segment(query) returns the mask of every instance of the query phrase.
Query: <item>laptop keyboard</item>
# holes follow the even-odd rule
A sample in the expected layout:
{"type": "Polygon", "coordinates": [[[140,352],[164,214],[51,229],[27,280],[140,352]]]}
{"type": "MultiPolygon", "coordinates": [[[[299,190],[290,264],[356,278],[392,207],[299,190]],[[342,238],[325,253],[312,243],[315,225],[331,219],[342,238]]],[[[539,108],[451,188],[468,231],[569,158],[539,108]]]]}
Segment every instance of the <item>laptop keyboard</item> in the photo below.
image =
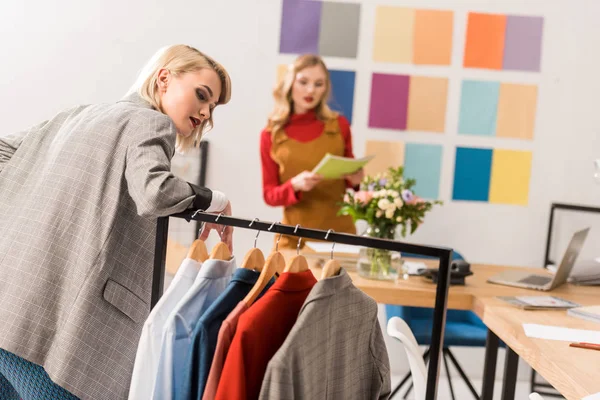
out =
{"type": "Polygon", "coordinates": [[[547,283],[551,282],[552,278],[538,275],[531,275],[518,281],[520,283],[533,285],[540,286],[546,285],[547,283]]]}

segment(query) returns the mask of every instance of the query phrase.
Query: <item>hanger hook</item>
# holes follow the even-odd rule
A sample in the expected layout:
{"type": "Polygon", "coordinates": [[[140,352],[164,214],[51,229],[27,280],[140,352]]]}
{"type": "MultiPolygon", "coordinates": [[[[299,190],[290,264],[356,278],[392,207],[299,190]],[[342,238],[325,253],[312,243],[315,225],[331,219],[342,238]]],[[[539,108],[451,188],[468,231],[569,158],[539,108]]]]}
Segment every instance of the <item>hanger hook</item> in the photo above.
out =
{"type": "MultiPolygon", "coordinates": [[[[223,214],[222,212],[220,213],[219,213],[215,219],[215,223],[217,223],[219,219],[223,214]]],[[[222,237],[224,233],[227,227],[228,226],[224,225],[222,231],[221,230],[221,235],[222,237]]]]}
{"type": "MultiPolygon", "coordinates": [[[[276,251],[277,253],[278,249],[278,245],[280,240],[282,236],[282,233],[280,233],[279,237],[276,242],[275,252],[276,251]]],[[[275,224],[278,224],[275,222],[274,221],[268,229],[270,232],[272,228],[273,228],[275,224]]]]}
{"type": "MultiPolygon", "coordinates": [[[[199,221],[200,223],[200,230],[199,228],[197,237],[200,237],[203,231],[205,226],[205,222],[203,221],[199,221]]],[[[204,211],[200,209],[199,209],[195,211],[192,216],[191,219],[194,219],[197,215],[199,213],[204,211]]]]}
{"type": "MultiPolygon", "coordinates": [[[[299,237],[297,245],[297,255],[299,255],[300,249],[302,238],[303,237],[299,237]]],[[[294,233],[295,235],[297,231],[300,226],[300,224],[295,225],[294,233]]]]}
{"type": "MultiPolygon", "coordinates": [[[[333,229],[329,229],[326,234],[325,236],[325,240],[327,240],[330,233],[335,231],[333,229]]],[[[330,255],[331,259],[333,259],[333,254],[334,250],[335,242],[333,242],[331,250],[331,254],[330,255]]]]}
{"type": "MultiPolygon", "coordinates": [[[[260,233],[260,230],[257,230],[257,233],[254,240],[254,248],[258,247],[257,246],[257,240],[260,233]]],[[[257,218],[255,218],[250,222],[249,227],[252,227],[253,223],[260,220],[257,218]]]]}

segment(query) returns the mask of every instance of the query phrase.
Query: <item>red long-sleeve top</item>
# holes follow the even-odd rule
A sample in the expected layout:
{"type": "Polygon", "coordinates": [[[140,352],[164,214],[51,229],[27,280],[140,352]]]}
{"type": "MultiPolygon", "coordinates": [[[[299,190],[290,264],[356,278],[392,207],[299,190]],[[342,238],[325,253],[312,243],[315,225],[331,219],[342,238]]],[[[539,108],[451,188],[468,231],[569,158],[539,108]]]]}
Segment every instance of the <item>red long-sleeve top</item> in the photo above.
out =
{"type": "MultiPolygon", "coordinates": [[[[280,182],[279,175],[279,165],[275,162],[271,156],[271,149],[272,143],[271,132],[264,129],[261,134],[260,146],[263,182],[263,197],[266,203],[271,206],[290,206],[301,200],[301,192],[295,192],[290,181],[280,182]]],[[[302,142],[309,142],[317,138],[323,133],[324,127],[324,122],[318,119],[314,110],[301,114],[295,114],[291,115],[290,120],[285,127],[285,132],[289,138],[302,142]]],[[[344,156],[354,158],[352,147],[352,142],[350,125],[347,119],[340,115],[338,121],[345,146],[344,156]]]]}

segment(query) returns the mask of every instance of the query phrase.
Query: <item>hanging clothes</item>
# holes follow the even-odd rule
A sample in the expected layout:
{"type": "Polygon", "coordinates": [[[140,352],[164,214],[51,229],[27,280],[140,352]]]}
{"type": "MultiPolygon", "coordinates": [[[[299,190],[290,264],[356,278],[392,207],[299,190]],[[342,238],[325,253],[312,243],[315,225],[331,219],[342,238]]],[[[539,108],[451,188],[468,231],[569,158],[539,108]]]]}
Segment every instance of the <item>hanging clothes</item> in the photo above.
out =
{"type": "Polygon", "coordinates": [[[216,399],[229,400],[236,400],[257,399],[260,391],[262,379],[268,363],[271,358],[279,348],[292,328],[300,309],[311,289],[317,282],[310,270],[304,272],[294,273],[283,273],[261,299],[254,304],[240,317],[236,332],[227,355],[217,390],[216,399]]]}
{"type": "Polygon", "coordinates": [[[183,261],[171,283],[152,310],[144,324],[136,354],[128,400],[147,400],[151,398],[158,370],[159,357],[162,345],[163,333],[167,319],[178,303],[192,286],[201,267],[201,263],[187,257],[183,261]]]}
{"type": "Polygon", "coordinates": [[[247,304],[242,300],[226,318],[223,322],[219,331],[217,343],[209,374],[202,399],[205,400],[211,400],[215,399],[218,387],[222,374],[224,364],[234,336],[237,329],[238,322],[241,315],[248,310],[247,304]]]}
{"type": "Polygon", "coordinates": [[[338,275],[319,281],[312,289],[300,311],[297,320],[283,344],[269,361],[263,381],[259,399],[264,400],[303,399],[342,399],[346,400],[387,399],[390,395],[391,387],[389,359],[377,315],[377,305],[375,301],[353,285],[352,280],[342,267],[338,275]]]}
{"type": "Polygon", "coordinates": [[[235,264],[235,259],[228,260],[208,259],[203,264],[192,286],[176,306],[167,319],[164,330],[155,383],[152,398],[157,399],[171,399],[175,397],[176,390],[182,386],[182,377],[181,370],[185,362],[186,355],[191,349],[191,336],[197,322],[203,314],[225,289],[231,279],[235,264]]]}
{"type": "MultiPolygon", "coordinates": [[[[219,331],[223,322],[240,301],[242,301],[255,284],[261,272],[248,269],[238,268],[234,273],[232,279],[225,290],[213,303],[200,318],[191,335],[191,350],[187,355],[183,370],[183,380],[181,389],[176,391],[175,399],[180,399],[184,400],[193,399],[201,400],[203,395],[217,343],[219,331]]],[[[274,283],[273,278],[267,285],[263,293],[274,283]]]]}

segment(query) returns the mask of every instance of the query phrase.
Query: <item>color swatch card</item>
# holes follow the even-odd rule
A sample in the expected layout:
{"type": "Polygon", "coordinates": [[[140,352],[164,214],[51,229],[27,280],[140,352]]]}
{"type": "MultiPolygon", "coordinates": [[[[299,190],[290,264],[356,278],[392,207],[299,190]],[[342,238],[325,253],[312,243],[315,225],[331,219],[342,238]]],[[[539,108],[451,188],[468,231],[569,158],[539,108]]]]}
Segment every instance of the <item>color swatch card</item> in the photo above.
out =
{"type": "Polygon", "coordinates": [[[452,200],[479,201],[499,204],[528,205],[532,158],[532,153],[528,151],[458,147],[456,151],[452,200]]]}
{"type": "Polygon", "coordinates": [[[338,57],[357,58],[360,12],[360,4],[356,3],[326,2],[307,0],[283,0],[280,39],[280,53],[288,53],[297,54],[310,53],[338,57]]]}
{"type": "Polygon", "coordinates": [[[377,62],[398,63],[408,63],[428,65],[450,65],[452,49],[453,23],[454,14],[452,11],[415,9],[391,6],[378,6],[376,10],[373,49],[373,60],[377,62]]]}
{"type": "Polygon", "coordinates": [[[372,78],[371,98],[369,116],[369,127],[402,130],[424,131],[441,133],[445,131],[448,91],[448,79],[443,77],[412,76],[391,74],[373,73],[372,78]]]}
{"type": "Polygon", "coordinates": [[[543,17],[533,16],[521,16],[470,12],[468,17],[463,66],[469,68],[478,68],[500,70],[515,70],[539,72],[541,67],[541,61],[543,30],[543,17]]]}

